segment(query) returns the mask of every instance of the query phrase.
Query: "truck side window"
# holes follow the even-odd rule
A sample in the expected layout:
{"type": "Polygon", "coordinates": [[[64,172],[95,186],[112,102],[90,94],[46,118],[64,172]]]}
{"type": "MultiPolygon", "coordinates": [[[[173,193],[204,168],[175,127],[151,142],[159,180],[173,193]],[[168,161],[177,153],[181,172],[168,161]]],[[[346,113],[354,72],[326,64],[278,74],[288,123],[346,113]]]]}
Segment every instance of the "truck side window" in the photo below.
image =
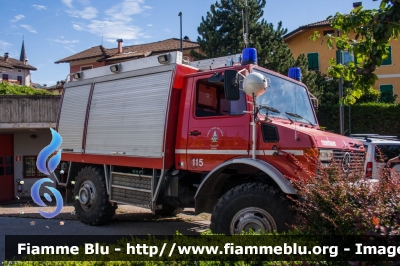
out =
{"type": "Polygon", "coordinates": [[[197,81],[196,94],[196,111],[195,113],[196,117],[221,116],[237,115],[241,115],[246,108],[245,95],[243,91],[241,91],[241,98],[237,101],[229,101],[225,99],[224,89],[222,84],[209,83],[205,80],[197,81]]]}
{"type": "Polygon", "coordinates": [[[236,101],[230,101],[230,115],[243,115],[246,110],[246,96],[244,91],[242,90],[240,90],[240,99],[236,101]]]}

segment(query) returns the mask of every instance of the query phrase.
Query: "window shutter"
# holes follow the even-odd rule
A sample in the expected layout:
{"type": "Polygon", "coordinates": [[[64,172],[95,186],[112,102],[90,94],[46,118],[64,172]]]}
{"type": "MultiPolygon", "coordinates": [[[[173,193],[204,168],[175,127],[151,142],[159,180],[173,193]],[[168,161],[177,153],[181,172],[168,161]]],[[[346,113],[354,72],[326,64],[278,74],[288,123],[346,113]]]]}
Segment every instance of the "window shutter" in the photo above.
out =
{"type": "Polygon", "coordinates": [[[393,85],[381,85],[380,88],[380,92],[382,93],[386,92],[390,92],[393,93],[393,85]]]}
{"type": "Polygon", "coordinates": [[[381,94],[385,93],[387,95],[381,95],[381,97],[384,102],[388,100],[389,99],[385,99],[390,95],[393,95],[393,85],[389,84],[390,85],[380,85],[380,90],[381,94]]]}
{"type": "Polygon", "coordinates": [[[338,64],[342,63],[342,61],[341,52],[338,50],[336,50],[336,63],[338,64]]]}
{"type": "Polygon", "coordinates": [[[318,62],[318,53],[309,53],[308,55],[307,53],[308,65],[308,69],[311,70],[318,70],[319,67],[318,62]]]}
{"type": "Polygon", "coordinates": [[[308,66],[308,70],[312,69],[312,67],[311,54],[307,54],[308,66]]]}
{"type": "Polygon", "coordinates": [[[382,65],[391,65],[392,63],[392,56],[391,52],[392,50],[390,45],[387,50],[388,50],[389,53],[387,58],[384,60],[383,59],[382,65]]]}

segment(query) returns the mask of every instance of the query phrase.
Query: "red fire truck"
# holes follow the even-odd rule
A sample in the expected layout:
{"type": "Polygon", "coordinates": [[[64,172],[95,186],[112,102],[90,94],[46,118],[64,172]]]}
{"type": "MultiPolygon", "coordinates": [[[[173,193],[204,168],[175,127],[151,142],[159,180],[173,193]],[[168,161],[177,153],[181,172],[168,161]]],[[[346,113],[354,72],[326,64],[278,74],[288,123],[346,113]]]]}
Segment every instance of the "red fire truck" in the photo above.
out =
{"type": "Polygon", "coordinates": [[[74,181],[73,195],[76,212],[82,222],[91,225],[99,225],[111,219],[118,203],[127,204],[148,208],[159,214],[171,215],[186,207],[194,208],[197,213],[205,212],[212,213],[211,228],[216,233],[235,234],[251,229],[256,230],[283,231],[295,220],[295,214],[286,195],[296,195],[296,191],[289,179],[317,171],[306,157],[310,157],[325,163],[338,160],[345,171],[359,170],[363,166],[365,149],[357,140],[320,130],[313,106],[313,98],[303,83],[258,66],[253,52],[242,55],[236,55],[193,62],[184,61],[180,52],[163,54],[83,71],[73,75],[74,80],[66,84],[61,101],[57,129],[63,138],[62,148],[62,161],[70,161],[66,183],[60,183],[68,187],[74,181]]]}

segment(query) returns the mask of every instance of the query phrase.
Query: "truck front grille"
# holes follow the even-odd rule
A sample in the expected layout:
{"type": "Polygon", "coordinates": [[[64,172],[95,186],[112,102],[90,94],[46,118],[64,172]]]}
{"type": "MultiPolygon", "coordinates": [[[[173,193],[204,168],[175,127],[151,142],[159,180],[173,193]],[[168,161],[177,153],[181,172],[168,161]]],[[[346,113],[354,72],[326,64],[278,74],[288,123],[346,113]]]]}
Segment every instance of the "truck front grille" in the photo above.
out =
{"type": "Polygon", "coordinates": [[[342,168],[344,172],[353,173],[359,172],[363,172],[364,170],[364,166],[365,156],[364,152],[358,151],[333,150],[333,159],[336,164],[342,168]]]}

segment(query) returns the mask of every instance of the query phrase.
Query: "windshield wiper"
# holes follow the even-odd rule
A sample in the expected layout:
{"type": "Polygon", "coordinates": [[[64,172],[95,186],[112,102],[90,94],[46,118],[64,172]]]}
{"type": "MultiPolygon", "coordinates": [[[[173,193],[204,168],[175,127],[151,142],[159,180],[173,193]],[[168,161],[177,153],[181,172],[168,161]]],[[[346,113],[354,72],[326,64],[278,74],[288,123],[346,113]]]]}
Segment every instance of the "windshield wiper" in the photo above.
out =
{"type": "Polygon", "coordinates": [[[284,113],[286,114],[293,117],[305,120],[306,121],[313,127],[314,127],[314,124],[310,122],[310,121],[299,115],[295,113],[287,112],[284,113]]]}
{"type": "MultiPolygon", "coordinates": [[[[264,109],[268,111],[271,111],[275,113],[281,114],[282,113],[278,110],[272,107],[266,106],[264,105],[260,105],[260,109],[264,109]]],[[[290,119],[286,114],[285,117],[292,123],[290,124],[294,123],[292,119],[290,119]]]]}
{"type": "Polygon", "coordinates": [[[267,106],[263,105],[260,105],[260,109],[264,109],[268,111],[271,111],[279,114],[282,113],[278,110],[272,107],[267,106]]]}

